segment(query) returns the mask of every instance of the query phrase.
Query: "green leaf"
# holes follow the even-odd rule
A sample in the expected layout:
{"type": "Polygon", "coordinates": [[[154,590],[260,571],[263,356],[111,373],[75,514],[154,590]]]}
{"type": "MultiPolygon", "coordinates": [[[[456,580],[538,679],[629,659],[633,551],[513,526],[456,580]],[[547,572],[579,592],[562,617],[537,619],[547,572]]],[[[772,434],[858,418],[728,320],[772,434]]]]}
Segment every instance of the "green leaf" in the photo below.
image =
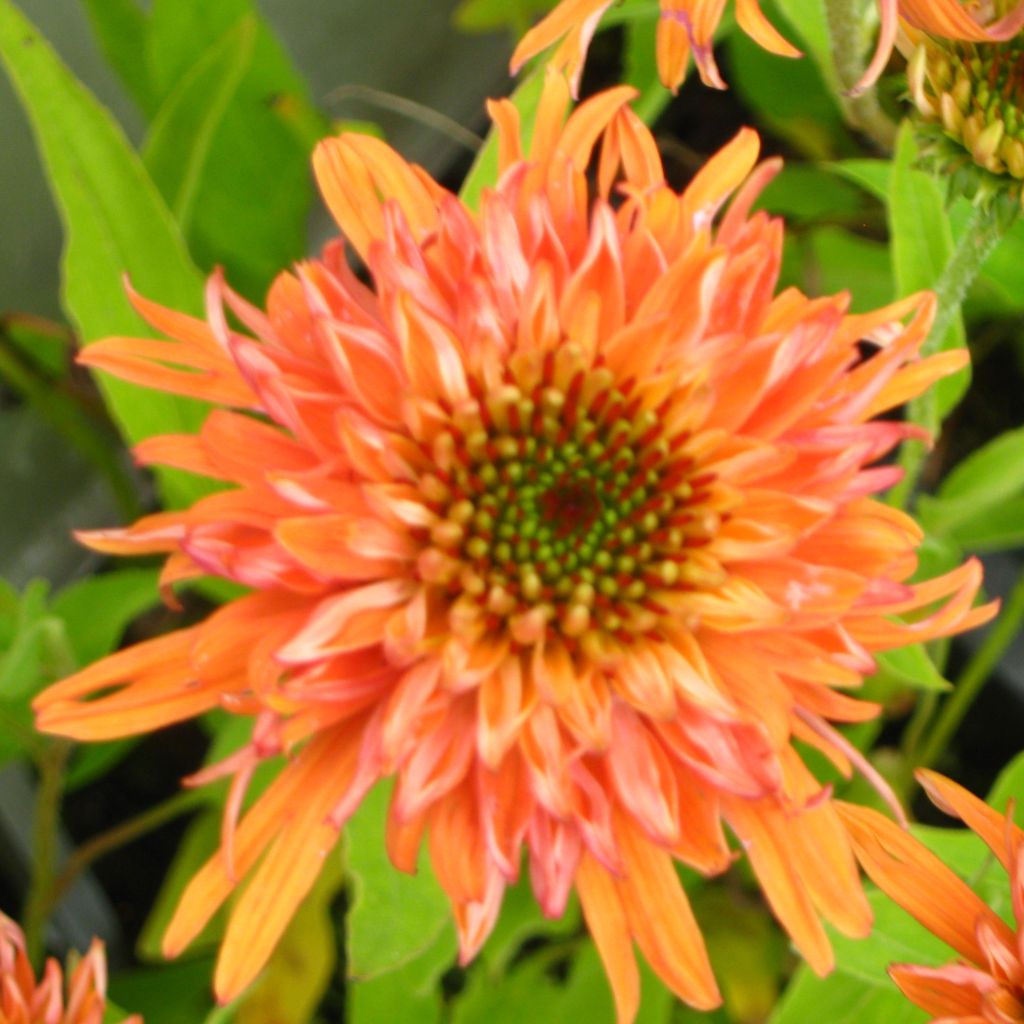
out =
{"type": "Polygon", "coordinates": [[[827,86],[828,93],[834,96],[841,92],[831,53],[830,35],[827,18],[825,0],[776,0],[776,4],[799,36],[799,41],[790,33],[786,33],[788,38],[795,42],[802,41],[805,49],[814,61],[827,86]]]}
{"type": "MultiPolygon", "coordinates": [[[[315,140],[329,130],[328,122],[311,106],[306,85],[252,0],[154,0],[151,8],[148,56],[157,92],[165,103],[191,77],[196,87],[187,87],[189,105],[197,99],[198,81],[216,72],[195,69],[243,18],[255,24],[251,56],[218,121],[196,182],[187,235],[191,250],[201,267],[226,266],[231,284],[259,303],[278,271],[306,255],[306,222],[313,195],[308,156],[315,140]]],[[[184,145],[196,146],[191,138],[184,145]]]]}
{"type": "Polygon", "coordinates": [[[46,605],[48,586],[43,580],[30,583],[22,596],[5,581],[0,580],[0,764],[38,749],[41,741],[35,732],[30,704],[33,697],[53,676],[45,670],[44,657],[45,653],[44,634],[61,628],[61,623],[49,615],[46,605]]]}
{"type": "Polygon", "coordinates": [[[946,692],[952,688],[951,683],[943,677],[930,658],[923,644],[913,644],[905,647],[876,653],[874,657],[879,667],[871,682],[878,681],[897,690],[905,690],[909,689],[939,692],[946,692]]]}
{"type": "Polygon", "coordinates": [[[210,980],[213,970],[213,960],[210,956],[168,962],[158,967],[151,967],[115,972],[110,977],[110,994],[119,1004],[130,1008],[141,1015],[146,1024],[195,1024],[204,1020],[213,1008],[210,980]]]}
{"type": "Polygon", "coordinates": [[[491,978],[482,970],[472,971],[467,989],[455,1003],[452,1019],[453,1024],[521,1024],[526,1020],[557,1022],[565,1019],[560,1009],[565,995],[565,988],[558,985],[549,972],[547,958],[542,955],[533,955],[500,979],[491,978]]]}
{"type": "Polygon", "coordinates": [[[887,202],[890,193],[891,171],[891,163],[886,160],[861,158],[838,161],[828,165],[831,169],[857,184],[876,198],[887,202]]]}
{"type": "MultiPolygon", "coordinates": [[[[833,91],[826,87],[814,62],[806,59],[790,60],[770,54],[742,32],[735,32],[729,38],[727,47],[730,58],[729,83],[758,115],[758,120],[783,139],[799,153],[813,160],[830,159],[852,146],[833,91]]],[[[784,32],[790,39],[795,37],[787,27],[784,32]]]]}
{"type": "Polygon", "coordinates": [[[442,931],[430,946],[415,958],[396,970],[370,979],[350,979],[346,986],[347,1008],[345,1019],[353,1024],[437,1024],[442,1020],[443,1007],[440,980],[442,973],[454,962],[456,947],[453,931],[442,931]]]}
{"type": "MultiPolygon", "coordinates": [[[[498,140],[496,128],[492,127],[483,145],[477,154],[460,190],[460,198],[470,209],[478,209],[483,189],[495,187],[498,176],[498,140]]],[[[524,152],[528,152],[533,129],[533,125],[543,88],[544,73],[534,73],[522,81],[510,98],[519,112],[521,121],[521,138],[524,152]]]]}
{"type": "Polygon", "coordinates": [[[807,1024],[818,1021],[826,1021],[830,1024],[922,1024],[930,1019],[927,1014],[910,1003],[891,982],[888,987],[872,987],[847,974],[835,973],[824,979],[818,977],[805,965],[798,970],[785,995],[769,1019],[769,1024],[807,1024]]]}
{"type": "MultiPolygon", "coordinates": [[[[123,287],[126,273],[141,293],[175,308],[199,312],[202,287],[174,221],[121,130],[108,113],[68,71],[41,36],[9,0],[0,0],[0,55],[31,120],[50,183],[65,226],[63,301],[84,343],[111,334],[144,336],[152,332],[131,309],[123,287]]],[[[101,386],[125,435],[132,441],[158,433],[195,431],[205,414],[201,404],[99,376],[101,386]]],[[[211,482],[169,470],[160,475],[169,502],[184,505],[211,489],[211,482]]]]}
{"type": "MultiPolygon", "coordinates": [[[[901,297],[920,290],[936,287],[953,251],[953,238],[940,187],[932,176],[913,168],[918,153],[910,123],[905,121],[900,129],[892,171],[889,201],[889,222],[896,296],[901,297]]],[[[961,399],[970,381],[969,368],[941,380],[933,386],[935,422],[926,424],[932,430],[961,399]]],[[[944,338],[938,340],[936,351],[965,347],[965,338],[962,319],[958,311],[944,338]]]]}
{"type": "Polygon", "coordinates": [[[52,602],[52,611],[64,621],[72,651],[79,666],[85,666],[114,650],[127,626],[140,615],[158,603],[158,572],[150,569],[132,568],[114,571],[84,579],[63,589],[52,602]]]}
{"type": "Polygon", "coordinates": [[[1003,813],[1011,800],[1015,802],[1015,818],[1019,823],[1024,817],[1024,753],[1020,753],[1004,766],[996,780],[986,799],[990,806],[1003,813]]]}
{"type": "Polygon", "coordinates": [[[783,216],[791,223],[823,221],[854,223],[863,219],[865,204],[859,190],[825,167],[797,163],[788,165],[768,184],[759,197],[758,207],[783,216]]]}
{"type": "Polygon", "coordinates": [[[203,170],[207,163],[216,134],[252,58],[256,29],[255,18],[245,16],[202,54],[162,104],[149,131],[143,150],[144,162],[182,229],[186,230],[191,220],[203,170]]]}
{"type": "Polygon", "coordinates": [[[151,114],[158,104],[145,55],[148,32],[148,17],[136,0],[81,0],[105,58],[120,77],[143,113],[151,114]]]}
{"type": "Polygon", "coordinates": [[[974,530],[983,531],[990,514],[1004,510],[1007,503],[1024,495],[1024,427],[1004,433],[978,450],[958,464],[946,478],[935,497],[923,496],[919,503],[919,514],[926,529],[936,533],[948,535],[954,534],[968,544],[974,530]]]}
{"type": "Polygon", "coordinates": [[[851,293],[851,311],[864,312],[887,304],[891,297],[891,273],[888,249],[884,244],[855,234],[842,228],[824,226],[811,229],[799,242],[803,271],[800,283],[804,290],[829,294],[847,290],[851,293]]]}
{"type": "Polygon", "coordinates": [[[346,828],[347,861],[353,884],[353,903],[346,922],[348,937],[347,945],[349,974],[354,978],[370,978],[396,969],[413,960],[431,946],[451,921],[448,900],[431,873],[425,850],[421,856],[417,874],[412,876],[399,872],[388,859],[385,841],[386,812],[390,798],[391,785],[379,783],[366,798],[346,828]]]}

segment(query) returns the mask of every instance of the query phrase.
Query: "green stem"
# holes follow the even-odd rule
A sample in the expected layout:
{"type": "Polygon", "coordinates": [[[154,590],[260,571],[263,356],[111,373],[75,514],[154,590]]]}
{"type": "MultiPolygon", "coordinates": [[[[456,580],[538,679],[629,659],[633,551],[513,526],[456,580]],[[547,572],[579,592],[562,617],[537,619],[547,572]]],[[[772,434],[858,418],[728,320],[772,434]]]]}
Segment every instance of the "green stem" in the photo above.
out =
{"type": "MultiPolygon", "coordinates": [[[[1013,222],[1011,218],[1000,216],[990,207],[978,205],[974,209],[934,289],[938,300],[936,315],[927,340],[921,350],[921,355],[926,356],[939,351],[958,314],[968,289],[991,253],[1013,222]]],[[[927,456],[927,449],[920,443],[903,444],[899,462],[904,471],[903,479],[891,490],[888,501],[898,507],[905,506],[917,485],[927,456]]],[[[935,389],[930,387],[926,392],[909,401],[907,413],[908,420],[922,426],[934,437],[940,428],[935,389]]]]}
{"type": "Polygon", "coordinates": [[[64,771],[71,747],[70,743],[60,740],[48,744],[38,763],[39,779],[33,822],[33,854],[29,887],[23,915],[24,930],[27,955],[37,969],[41,967],[45,928],[50,906],[48,898],[55,870],[60,807],[64,782],[64,771]]]}
{"type": "Polygon", "coordinates": [[[849,96],[848,91],[860,81],[866,66],[864,58],[869,41],[865,30],[871,22],[865,17],[865,5],[863,0],[826,0],[826,11],[834,69],[841,93],[839,100],[846,121],[854,128],[873,140],[880,149],[887,152],[892,150],[896,136],[896,126],[879,104],[876,90],[873,85],[857,96],[849,96]]]}
{"type": "Polygon", "coordinates": [[[963,718],[993,670],[1024,625],[1024,573],[1022,573],[1010,594],[1000,616],[987,633],[982,643],[961,674],[952,693],[945,702],[938,718],[922,746],[917,762],[921,766],[932,766],[946,748],[963,718]]]}
{"type": "Polygon", "coordinates": [[[98,859],[176,818],[194,808],[202,798],[196,792],[186,791],[175,795],[129,819],[95,836],[74,851],[48,889],[46,904],[47,912],[56,905],[81,874],[98,859]]]}

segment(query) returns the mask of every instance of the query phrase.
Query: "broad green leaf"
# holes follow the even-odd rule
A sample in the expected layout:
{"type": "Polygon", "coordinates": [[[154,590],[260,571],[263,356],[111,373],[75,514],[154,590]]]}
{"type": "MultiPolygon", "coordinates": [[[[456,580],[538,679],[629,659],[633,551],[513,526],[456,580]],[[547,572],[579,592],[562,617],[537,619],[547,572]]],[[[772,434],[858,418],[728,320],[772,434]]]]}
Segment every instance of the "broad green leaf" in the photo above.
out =
{"type": "Polygon", "coordinates": [[[251,16],[245,16],[202,55],[164,101],[152,124],[143,149],[143,161],[182,229],[186,230],[191,221],[202,174],[208,160],[215,136],[252,58],[257,23],[251,16]]]}
{"type": "Polygon", "coordinates": [[[60,628],[59,621],[50,616],[46,607],[47,585],[42,581],[32,582],[21,595],[5,581],[0,580],[0,764],[39,749],[40,740],[34,730],[30,701],[43,685],[53,677],[44,678],[44,632],[60,628]]]}
{"type": "Polygon", "coordinates": [[[862,195],[856,188],[824,167],[797,163],[788,165],[768,184],[759,197],[758,207],[786,217],[788,224],[823,221],[851,223],[862,220],[865,206],[862,195]]]}
{"type": "Polygon", "coordinates": [[[1012,799],[1015,803],[1016,819],[1019,823],[1024,817],[1024,752],[1016,756],[1002,769],[986,799],[991,806],[1002,813],[1006,810],[1008,804],[1012,799]]]}
{"type": "Polygon", "coordinates": [[[146,1024],[197,1024],[205,1019],[213,1008],[210,980],[213,972],[213,956],[204,956],[188,959],[182,959],[158,966],[114,972],[110,978],[109,990],[113,999],[142,1016],[146,1024]]]}
{"type": "MultiPolygon", "coordinates": [[[[492,127],[483,146],[479,151],[461,187],[460,196],[464,203],[472,209],[478,208],[483,190],[496,186],[498,175],[498,139],[496,129],[492,127]]],[[[510,98],[519,112],[522,127],[521,132],[523,151],[528,153],[535,118],[544,84],[544,73],[536,73],[522,81],[510,98]]]]}
{"type": "Polygon", "coordinates": [[[910,1003],[890,981],[886,987],[873,987],[849,975],[836,972],[824,979],[819,978],[805,965],[799,968],[784,996],[769,1019],[769,1024],[809,1024],[821,1021],[830,1024],[923,1024],[930,1019],[927,1014],[910,1003]]]}
{"type": "Polygon", "coordinates": [[[142,613],[158,603],[158,572],[152,569],[128,568],[97,575],[72,584],[61,591],[52,602],[52,612],[63,620],[71,648],[78,666],[83,667],[114,650],[127,626],[142,613]]]}
{"type": "Polygon", "coordinates": [[[962,537],[970,538],[972,524],[983,525],[990,511],[999,511],[1006,503],[1024,494],[1024,427],[1004,433],[959,463],[945,479],[936,496],[922,496],[919,505],[919,514],[926,528],[940,534],[958,533],[962,537]]]}
{"type": "Polygon", "coordinates": [[[342,885],[343,872],[340,858],[336,850],[326,861],[313,888],[297,910],[257,982],[241,1001],[235,1017],[236,1024],[306,1024],[310,1021],[331,979],[337,960],[336,938],[332,920],[332,905],[342,885]]]}
{"type": "Polygon", "coordinates": [[[776,4],[795,31],[795,35],[787,32],[787,37],[797,45],[803,44],[804,49],[814,61],[832,96],[840,91],[832,57],[825,0],[776,0],[776,4]]]}
{"type": "Polygon", "coordinates": [[[10,702],[27,699],[37,693],[46,672],[44,635],[61,626],[48,611],[47,602],[49,587],[45,581],[37,580],[28,585],[18,601],[8,627],[9,635],[5,648],[0,652],[0,699],[10,702]]]}
{"type": "Polygon", "coordinates": [[[306,85],[252,0],[154,0],[151,8],[148,56],[156,89],[165,103],[174,91],[186,89],[195,101],[195,90],[181,84],[193,76],[208,77],[195,67],[244,18],[255,24],[252,53],[212,136],[196,186],[188,229],[189,245],[201,267],[226,266],[230,283],[260,303],[270,281],[283,268],[306,255],[306,219],[313,195],[308,156],[315,140],[328,131],[328,123],[311,106],[306,85]]]}
{"type": "Polygon", "coordinates": [[[137,0],[81,0],[100,46],[108,62],[117,72],[143,113],[150,115],[156,110],[157,102],[145,56],[148,31],[148,17],[137,0]]]}
{"type": "MultiPolygon", "coordinates": [[[[935,288],[953,252],[953,238],[941,191],[933,177],[912,167],[917,158],[917,149],[909,122],[904,122],[900,129],[892,171],[889,201],[889,221],[896,297],[902,297],[922,289],[935,288]]],[[[958,403],[970,382],[969,368],[957,373],[934,384],[934,422],[924,425],[934,430],[945,416],[958,403]]],[[[961,317],[958,311],[945,337],[936,341],[934,351],[965,347],[965,336],[961,317]]]]}
{"type": "Polygon", "coordinates": [[[539,951],[499,979],[490,978],[485,971],[478,969],[471,972],[468,986],[455,1003],[452,1015],[452,1024],[520,1024],[527,1020],[554,1022],[564,1020],[560,1005],[565,997],[565,988],[557,984],[548,970],[548,959],[539,951]]]}
{"type": "Polygon", "coordinates": [[[801,283],[805,290],[830,294],[849,290],[851,297],[851,311],[863,312],[884,306],[891,298],[891,274],[888,248],[883,244],[837,227],[823,226],[810,230],[801,247],[804,264],[801,283]]]}
{"type": "MultiPolygon", "coordinates": [[[[0,55],[31,120],[66,234],[63,297],[68,313],[85,343],[110,334],[144,336],[152,332],[131,309],[124,290],[125,274],[140,292],[167,305],[198,313],[202,284],[185,250],[180,233],[137,156],[110,115],[68,71],[42,37],[9,0],[0,0],[0,55]]],[[[201,404],[99,376],[116,420],[131,441],[157,433],[194,431],[205,415],[201,404]]],[[[169,502],[183,505],[211,489],[210,482],[169,470],[160,476],[169,502]]]]}
{"type": "Polygon", "coordinates": [[[370,979],[349,979],[346,986],[347,1009],[345,1020],[355,1024],[439,1024],[442,1018],[443,1007],[440,983],[441,975],[454,961],[456,950],[454,934],[450,931],[442,931],[430,946],[409,962],[393,971],[370,979]]]}
{"type": "Polygon", "coordinates": [[[108,999],[105,1004],[103,1018],[103,1024],[122,1024],[130,1016],[129,1012],[121,1008],[108,999]]]}
{"type": "Polygon", "coordinates": [[[887,202],[889,196],[892,164],[887,160],[863,158],[854,158],[836,162],[829,165],[830,169],[859,185],[876,198],[887,202]]]}
{"type": "Polygon", "coordinates": [[[977,552],[987,552],[1005,550],[1024,546],[1024,495],[1008,500],[955,524],[945,531],[948,538],[961,546],[977,552]]]}
{"type": "MultiPolygon", "coordinates": [[[[594,1023],[614,1020],[615,1014],[610,984],[602,962],[590,937],[585,933],[574,956],[559,1005],[559,1016],[554,1019],[560,1024],[577,1024],[582,1021],[594,1023]]],[[[655,974],[641,955],[638,959],[641,982],[641,1001],[635,1024],[718,1024],[726,1021],[723,1015],[690,1011],[678,1001],[655,974]]]]}
{"type": "Polygon", "coordinates": [[[400,872],[390,863],[385,848],[386,811],[390,798],[391,785],[381,783],[372,790],[346,827],[347,862],[353,885],[353,903],[346,920],[348,966],[349,974],[355,979],[370,978],[394,970],[416,958],[433,944],[443,930],[450,926],[449,902],[432,874],[425,851],[421,856],[417,874],[412,876],[400,872]]]}
{"type": "MultiPolygon", "coordinates": [[[[729,83],[758,115],[758,120],[802,155],[815,160],[830,159],[853,147],[832,91],[827,89],[814,62],[806,59],[791,60],[770,54],[742,32],[735,32],[729,37],[727,48],[730,58],[729,83]]],[[[786,27],[785,33],[793,39],[793,33],[786,27]]]]}
{"type": "Polygon", "coordinates": [[[875,653],[878,669],[871,682],[877,681],[898,690],[910,689],[943,692],[951,689],[951,683],[943,677],[930,658],[923,644],[913,644],[906,647],[875,653]]]}

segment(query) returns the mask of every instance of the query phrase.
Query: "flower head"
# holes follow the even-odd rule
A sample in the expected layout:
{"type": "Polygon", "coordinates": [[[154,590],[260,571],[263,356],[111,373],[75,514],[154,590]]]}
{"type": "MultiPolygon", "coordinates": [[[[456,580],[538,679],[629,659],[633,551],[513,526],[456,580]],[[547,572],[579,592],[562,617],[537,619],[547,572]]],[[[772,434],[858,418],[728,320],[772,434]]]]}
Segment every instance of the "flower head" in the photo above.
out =
{"type": "Polygon", "coordinates": [[[910,93],[924,128],[923,153],[950,182],[951,190],[981,199],[1007,194],[1017,207],[1021,203],[1024,160],[1024,39],[1018,35],[1005,42],[965,42],[937,39],[922,33],[911,33],[906,46],[910,52],[907,76],[910,93]]]}
{"type": "Polygon", "coordinates": [[[254,719],[252,743],[200,779],[232,775],[222,850],[193,879],[165,936],[169,954],[181,950],[243,879],[250,878],[233,907],[214,983],[223,999],[238,993],[259,970],[351,812],[379,777],[395,776],[388,849],[397,867],[411,869],[425,834],[435,872],[452,903],[464,960],[485,940],[524,854],[543,912],[559,916],[574,886],[627,1022],[639,997],[632,941],[679,996],[697,1007],[717,1004],[717,987],[673,862],[719,873],[734,859],[722,823],[738,836],[778,917],[818,971],[833,962],[820,914],[848,933],[863,934],[871,923],[847,839],[834,810],[791,744],[806,739],[847,769],[849,749],[827,722],[868,719],[878,710],[841,693],[874,669],[873,652],[970,627],[992,612],[971,607],[981,576],[975,561],[933,581],[909,585],[921,532],[907,516],[870,498],[900,474],[874,462],[917,428],[874,418],[965,363],[960,351],[918,359],[935,300],[920,294],[868,315],[848,315],[846,295],[810,300],[792,288],[775,297],[783,225],[750,207],[779,162],[757,166],[758,137],[745,129],[678,194],[666,185],[655,144],[618,87],[571,112],[565,79],[549,74],[527,155],[521,149],[517,110],[504,100],[491,107],[500,137],[501,178],[474,213],[377,139],[349,133],[320,144],[313,161],[325,199],[373,283],[356,279],[340,242],[276,280],[263,313],[212,278],[206,323],[135,297],[137,308],[173,341],[114,337],[87,347],[82,359],[131,380],[220,403],[197,436],[154,437],[138,446],[139,458],[205,474],[233,485],[183,511],[156,513],[127,528],[86,534],[91,546],[112,553],[168,552],[164,582],[213,573],[253,588],[199,625],[122,651],[52,687],[37,700],[40,727],[84,740],[141,732],[218,707],[254,719]],[[284,755],[281,774],[236,825],[246,783],[260,760],[284,755]],[[600,141],[595,190],[586,175],[600,141]]]}
{"type": "Polygon", "coordinates": [[[863,867],[879,888],[961,956],[957,962],[936,968],[912,964],[892,964],[889,974],[908,998],[944,1024],[995,1021],[1008,1023],[1024,1021],[1024,835],[1008,815],[1001,815],[948,778],[923,770],[917,775],[934,803],[948,813],[959,818],[983,840],[1008,873],[1016,928],[1011,928],[955,874],[916,839],[883,816],[867,808],[841,804],[840,812],[848,827],[863,867]]]}
{"type": "MultiPolygon", "coordinates": [[[[657,30],[657,66],[662,83],[674,93],[683,82],[691,54],[704,84],[717,88],[726,88],[716,63],[713,52],[713,37],[724,12],[725,0],[660,0],[661,15],[657,30]]],[[[560,41],[550,63],[567,74],[576,93],[589,44],[601,18],[614,0],[561,0],[554,9],[526,33],[514,52],[511,63],[513,75],[530,59],[554,43],[560,41]]],[[[801,53],[779,33],[761,11],[759,0],[736,0],[736,18],[739,26],[762,47],[780,56],[797,57],[801,53]]]]}
{"type": "MultiPolygon", "coordinates": [[[[880,28],[876,50],[866,71],[850,94],[862,92],[878,79],[891,55],[902,17],[906,25],[946,39],[980,42],[991,42],[1011,39],[1024,25],[1024,2],[1012,7],[1009,0],[987,0],[983,3],[966,3],[961,0],[878,0],[880,28]]],[[[661,14],[657,31],[657,64],[663,85],[675,92],[684,79],[691,53],[703,82],[710,87],[726,88],[713,55],[713,38],[725,9],[725,0],[660,0],[661,14]]],[[[512,57],[512,70],[515,74],[524,63],[554,43],[560,42],[551,59],[552,65],[565,71],[577,89],[589,43],[602,16],[613,0],[560,0],[556,7],[523,37],[512,57]]],[[[739,27],[764,49],[781,56],[796,57],[801,53],[765,18],[758,0],[736,0],[735,15],[739,27]]]]}
{"type": "MultiPolygon", "coordinates": [[[[15,922],[0,913],[0,1023],[5,1024],[102,1024],[105,1010],[106,967],[102,943],[95,939],[88,953],[72,968],[66,991],[61,967],[55,959],[48,960],[41,979],[37,982],[25,951],[24,936],[15,922]]],[[[123,1024],[141,1024],[141,1017],[134,1016],[125,1020],[123,1024]]]]}

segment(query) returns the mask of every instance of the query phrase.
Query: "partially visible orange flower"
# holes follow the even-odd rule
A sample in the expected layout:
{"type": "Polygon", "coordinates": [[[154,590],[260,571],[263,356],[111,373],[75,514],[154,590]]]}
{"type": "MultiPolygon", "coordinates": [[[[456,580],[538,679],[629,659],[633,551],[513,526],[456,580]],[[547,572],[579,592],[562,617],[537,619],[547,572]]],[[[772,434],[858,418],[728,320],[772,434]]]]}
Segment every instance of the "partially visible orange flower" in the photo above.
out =
{"type": "Polygon", "coordinates": [[[1016,928],[1011,928],[953,872],[915,838],[882,815],[867,808],[843,804],[838,805],[864,869],[876,884],[931,932],[954,949],[962,959],[942,967],[907,964],[892,964],[889,973],[907,997],[943,1024],[985,1024],[990,1021],[1011,1024],[1024,1021],[1024,835],[1008,815],[1000,814],[951,780],[928,770],[917,775],[934,803],[948,813],[959,818],[983,840],[1008,873],[1016,928]]]}
{"type": "MultiPolygon", "coordinates": [[[[661,14],[657,29],[657,65],[662,83],[675,93],[684,80],[691,53],[702,81],[707,85],[722,89],[726,87],[716,63],[713,52],[713,37],[724,12],[725,0],[660,0],[661,14]]],[[[615,0],[561,0],[554,9],[525,34],[512,56],[511,67],[513,75],[530,59],[554,43],[560,41],[550,61],[551,65],[566,72],[576,95],[588,47],[599,20],[615,0]]],[[[738,25],[762,47],[780,56],[799,57],[801,52],[779,33],[761,11],[759,0],[737,0],[735,13],[738,25]]]]}
{"type": "MultiPolygon", "coordinates": [[[[896,39],[900,16],[910,25],[944,38],[990,42],[1008,39],[1024,26],[1024,1],[1007,12],[1007,0],[986,0],[982,4],[960,0],[878,0],[881,26],[876,51],[862,79],[851,92],[858,94],[876,81],[888,61],[896,39]]],[[[691,53],[703,83],[716,88],[726,88],[713,56],[713,38],[725,9],[725,0],[660,0],[661,14],[657,31],[657,64],[663,85],[675,92],[683,82],[691,53]]],[[[513,55],[511,65],[513,75],[530,59],[558,41],[550,64],[566,72],[576,92],[590,41],[604,12],[611,6],[614,0],[563,0],[522,38],[513,55]]],[[[786,40],[765,17],[757,0],[736,0],[735,15],[739,27],[764,49],[781,56],[798,57],[801,52],[786,40]]]]}
{"type": "Polygon", "coordinates": [[[849,315],[847,295],[810,300],[792,288],[776,296],[784,227],[751,205],[780,162],[757,165],[758,136],[745,129],[678,194],[667,186],[653,138],[628,106],[631,89],[605,91],[571,113],[566,80],[550,73],[527,154],[521,148],[518,111],[506,100],[490,107],[500,136],[500,179],[474,212],[377,139],[349,133],[320,144],[313,163],[327,202],[373,283],[359,282],[340,242],[276,280],[263,313],[211,278],[206,323],[134,297],[139,312],[174,340],[111,338],[86,348],[83,361],[131,380],[219,403],[198,436],[156,436],[137,447],[139,458],[205,474],[233,485],[185,510],[154,514],[127,528],[87,534],[91,546],[113,554],[168,552],[164,584],[211,573],[252,588],[199,625],[125,650],[48,689],[37,701],[41,728],[89,741],[145,731],[219,707],[254,720],[251,744],[193,781],[232,776],[221,849],[192,880],[164,939],[168,955],[182,950],[237,888],[214,983],[222,1000],[238,995],[263,965],[353,810],[380,777],[395,776],[387,840],[394,864],[411,871],[425,836],[435,872],[452,904],[464,962],[482,945],[524,857],[543,913],[560,916],[574,886],[612,984],[621,1022],[633,1019],[640,991],[633,942],[680,999],[710,1008],[720,997],[674,862],[712,874],[736,858],[722,825],[737,836],[776,914],[818,972],[833,965],[822,917],[858,936],[871,926],[849,842],[828,797],[798,756],[793,739],[816,745],[846,771],[856,754],[828,722],[870,719],[878,710],[845,694],[875,668],[872,653],[965,629],[990,617],[992,608],[972,608],[981,577],[976,560],[941,578],[910,585],[922,533],[908,516],[870,497],[899,478],[899,469],[875,463],[917,428],[876,418],[966,363],[963,351],[920,358],[935,298],[919,294],[867,315],[849,315]],[[261,760],[282,757],[282,772],[236,825],[248,780],[261,760]],[[599,142],[594,189],[587,174],[599,142]]]}
{"type": "MultiPolygon", "coordinates": [[[[106,967],[102,942],[94,940],[88,952],[72,967],[66,991],[62,969],[53,957],[47,961],[41,978],[37,981],[25,951],[24,937],[16,923],[0,912],[0,1024],[101,1024],[106,1010],[106,967]]],[[[141,1024],[141,1018],[136,1015],[125,1019],[124,1024],[141,1024]]]]}

